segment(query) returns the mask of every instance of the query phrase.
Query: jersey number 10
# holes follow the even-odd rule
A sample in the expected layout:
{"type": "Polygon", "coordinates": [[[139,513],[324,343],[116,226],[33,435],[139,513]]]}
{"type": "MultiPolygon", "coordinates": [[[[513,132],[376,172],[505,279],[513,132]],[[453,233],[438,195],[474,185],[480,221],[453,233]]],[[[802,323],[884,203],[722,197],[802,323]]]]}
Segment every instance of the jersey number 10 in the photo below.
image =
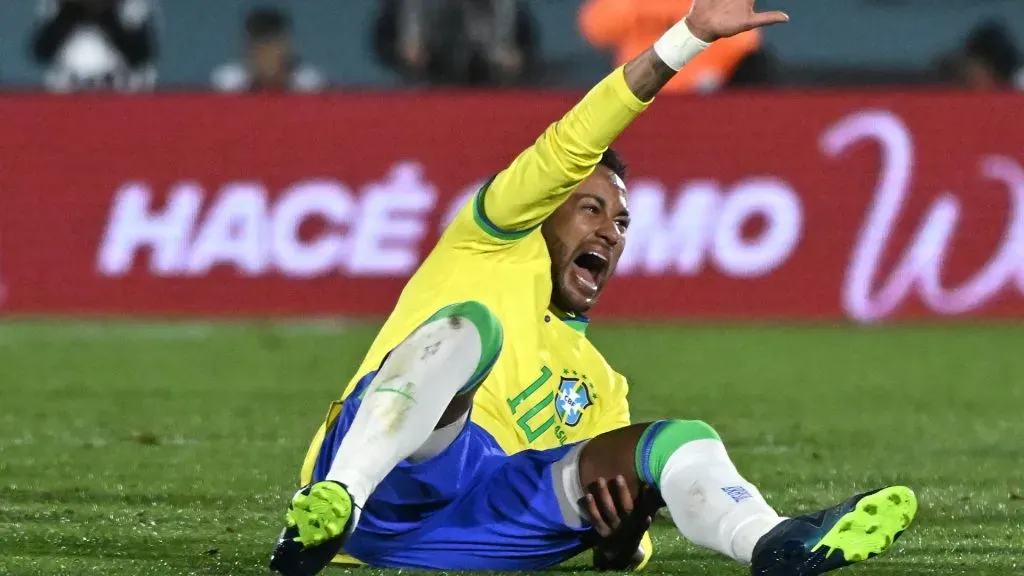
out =
{"type": "MultiPolygon", "coordinates": [[[[541,436],[557,422],[553,414],[536,427],[531,426],[531,422],[536,416],[554,403],[555,393],[550,391],[533,406],[521,414],[517,421],[517,425],[522,429],[526,436],[528,443],[532,443],[541,436]]],[[[507,400],[508,405],[514,417],[524,402],[538,391],[553,375],[551,369],[545,366],[537,379],[515,397],[507,400]]],[[[560,426],[556,426],[555,432],[560,444],[565,444],[567,438],[560,426]]]]}

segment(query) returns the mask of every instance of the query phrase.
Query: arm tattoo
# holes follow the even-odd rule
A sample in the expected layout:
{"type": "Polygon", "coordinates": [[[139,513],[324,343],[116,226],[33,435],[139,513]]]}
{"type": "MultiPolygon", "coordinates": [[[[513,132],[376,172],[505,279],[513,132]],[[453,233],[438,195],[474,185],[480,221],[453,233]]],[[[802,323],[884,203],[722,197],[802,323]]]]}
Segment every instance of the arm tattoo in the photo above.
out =
{"type": "Polygon", "coordinates": [[[627,84],[635,96],[642,101],[647,102],[654,98],[658,91],[669,82],[676,72],[663,61],[651,47],[625,65],[624,73],[627,84]]]}

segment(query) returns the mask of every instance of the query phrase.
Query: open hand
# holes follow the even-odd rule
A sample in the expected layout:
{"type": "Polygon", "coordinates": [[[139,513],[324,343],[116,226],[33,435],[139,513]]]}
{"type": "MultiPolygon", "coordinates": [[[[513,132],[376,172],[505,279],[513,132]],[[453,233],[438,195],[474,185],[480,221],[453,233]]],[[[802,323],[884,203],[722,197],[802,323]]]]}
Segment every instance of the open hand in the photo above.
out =
{"type": "Polygon", "coordinates": [[[728,37],[757,28],[789,21],[788,15],[781,11],[759,12],[754,11],[755,0],[694,0],[690,12],[686,18],[687,25],[694,36],[706,42],[712,42],[718,39],[728,37]]]}

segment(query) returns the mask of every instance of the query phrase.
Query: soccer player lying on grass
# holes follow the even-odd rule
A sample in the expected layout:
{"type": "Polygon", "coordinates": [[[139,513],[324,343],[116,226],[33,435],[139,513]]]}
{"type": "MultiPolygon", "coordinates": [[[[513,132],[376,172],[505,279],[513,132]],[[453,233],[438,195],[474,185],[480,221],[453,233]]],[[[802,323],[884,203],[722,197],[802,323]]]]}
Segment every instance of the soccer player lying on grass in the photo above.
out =
{"type": "Polygon", "coordinates": [[[690,15],[670,29],[653,47],[607,77],[474,197],[455,219],[406,287],[340,402],[334,404],[312,444],[302,474],[302,486],[287,509],[287,525],[271,558],[271,568],[287,576],[316,574],[342,552],[371,566],[460,570],[536,570],[556,565],[593,546],[598,568],[642,567],[652,553],[645,532],[654,509],[666,504],[683,538],[749,565],[757,575],[809,575],[823,573],[885,551],[908,526],[916,512],[916,496],[906,487],[892,487],[855,497],[821,513],[782,518],[738,472],[714,428],[697,420],[670,420],[630,425],[626,383],[585,337],[586,317],[615,268],[628,236],[629,217],[621,162],[607,149],[678,69],[714,39],[787,19],[783,13],[753,13],[753,0],[695,0],[690,15]]]}

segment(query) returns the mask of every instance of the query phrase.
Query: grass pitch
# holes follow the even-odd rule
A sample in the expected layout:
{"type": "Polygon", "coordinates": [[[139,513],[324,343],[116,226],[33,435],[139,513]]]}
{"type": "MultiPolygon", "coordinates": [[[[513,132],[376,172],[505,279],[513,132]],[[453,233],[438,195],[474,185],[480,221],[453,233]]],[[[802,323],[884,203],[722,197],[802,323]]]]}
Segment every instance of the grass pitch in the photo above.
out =
{"type": "MultiPolygon", "coordinates": [[[[80,575],[261,575],[308,441],[372,337],[374,326],[358,324],[162,324],[18,322],[0,324],[0,575],[80,575]]],[[[671,416],[706,419],[720,431],[739,467],[783,514],[815,509],[882,484],[905,483],[916,489],[922,506],[916,523],[890,554],[848,571],[868,575],[1024,575],[1024,327],[895,328],[677,327],[596,326],[590,332],[611,362],[630,378],[635,421],[671,416]]],[[[655,529],[656,556],[647,572],[677,575],[742,575],[745,570],[681,542],[664,522],[655,529]]],[[[361,568],[355,574],[395,574],[361,568]]]]}

